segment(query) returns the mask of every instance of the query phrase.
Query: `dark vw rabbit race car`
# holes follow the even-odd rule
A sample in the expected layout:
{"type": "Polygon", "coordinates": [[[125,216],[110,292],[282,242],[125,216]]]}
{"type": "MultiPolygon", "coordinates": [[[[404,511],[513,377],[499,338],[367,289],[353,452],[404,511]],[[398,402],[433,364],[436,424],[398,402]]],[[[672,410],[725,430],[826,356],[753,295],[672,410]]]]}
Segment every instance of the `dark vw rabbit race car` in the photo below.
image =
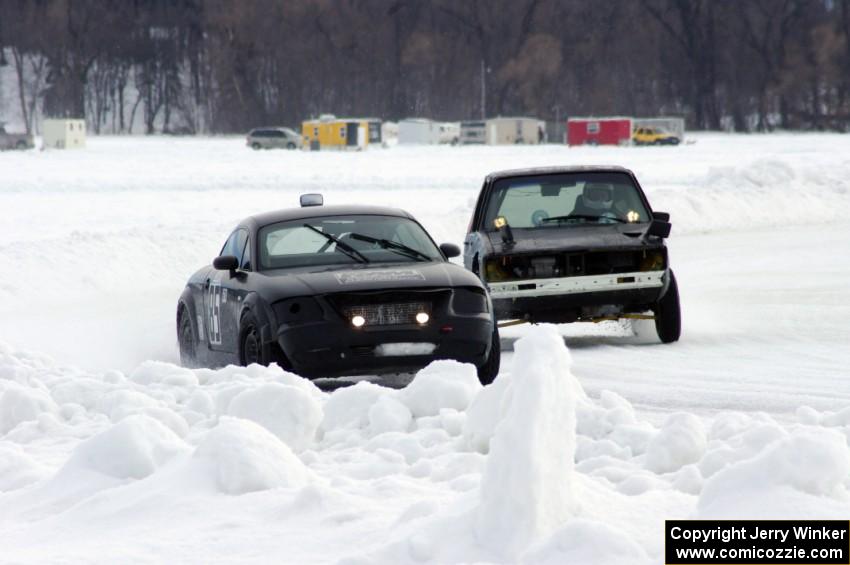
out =
{"type": "Polygon", "coordinates": [[[664,240],[670,232],[669,214],[653,211],[634,174],[621,167],[559,167],[493,173],[485,179],[464,244],[464,265],[483,280],[488,287],[498,320],[560,323],[625,318],[653,319],[658,336],[664,344],[679,340],[681,323],[677,283],[669,262],[664,240]]]}
{"type": "Polygon", "coordinates": [[[182,363],[192,366],[220,366],[226,364],[275,363],[309,378],[364,374],[414,372],[436,359],[452,359],[476,365],[482,383],[491,382],[498,373],[500,358],[499,336],[490,299],[481,280],[465,269],[446,260],[461,253],[453,243],[437,246],[421,225],[407,212],[390,208],[358,206],[323,206],[321,195],[302,195],[302,207],[252,216],[242,221],[228,237],[218,257],[191,277],[177,304],[177,332],[182,363]]]}

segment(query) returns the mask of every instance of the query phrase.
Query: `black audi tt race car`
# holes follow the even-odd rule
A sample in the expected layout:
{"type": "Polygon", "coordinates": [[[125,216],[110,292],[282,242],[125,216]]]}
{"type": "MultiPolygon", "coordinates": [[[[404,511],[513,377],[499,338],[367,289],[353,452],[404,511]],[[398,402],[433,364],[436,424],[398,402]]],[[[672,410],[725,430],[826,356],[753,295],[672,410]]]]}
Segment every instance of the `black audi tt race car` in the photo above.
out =
{"type": "Polygon", "coordinates": [[[498,320],[563,323],[628,318],[653,319],[660,341],[667,343],[679,340],[681,323],[677,282],[670,266],[664,240],[670,232],[669,214],[653,211],[634,174],[622,167],[557,167],[498,172],[487,176],[479,196],[464,244],[464,265],[483,280],[488,287],[498,320]]]}
{"type": "Polygon", "coordinates": [[[218,257],[192,275],[177,305],[177,330],[181,361],[187,366],[214,366],[274,362],[307,378],[365,374],[402,373],[419,370],[435,359],[452,359],[476,365],[482,383],[491,382],[498,373],[500,358],[499,337],[491,302],[482,282],[467,270],[446,260],[461,253],[453,243],[437,246],[422,226],[407,211],[371,206],[323,206],[321,195],[303,195],[302,207],[252,216],[242,221],[228,237],[218,257]]]}

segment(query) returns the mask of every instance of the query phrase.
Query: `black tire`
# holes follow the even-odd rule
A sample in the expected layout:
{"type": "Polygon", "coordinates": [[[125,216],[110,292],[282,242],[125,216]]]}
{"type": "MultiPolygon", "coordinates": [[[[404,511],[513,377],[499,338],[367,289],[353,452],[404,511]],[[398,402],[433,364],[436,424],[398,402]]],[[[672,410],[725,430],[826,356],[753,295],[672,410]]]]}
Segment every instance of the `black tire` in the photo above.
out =
{"type": "Polygon", "coordinates": [[[239,341],[239,360],[241,365],[246,366],[254,363],[264,365],[268,364],[259,331],[259,327],[255,317],[251,312],[246,312],[243,316],[240,324],[239,341]]]}
{"type": "Polygon", "coordinates": [[[486,361],[477,368],[478,378],[482,385],[487,385],[492,383],[498,375],[500,367],[501,355],[500,337],[498,327],[494,319],[494,329],[492,334],[490,352],[486,361]]]}
{"type": "Polygon", "coordinates": [[[193,367],[197,366],[196,346],[197,342],[195,330],[189,310],[186,306],[181,307],[178,322],[178,341],[181,365],[185,367],[193,367]]]}
{"type": "Polygon", "coordinates": [[[292,150],[296,149],[296,144],[292,142],[288,142],[290,143],[287,143],[286,147],[288,150],[292,150]]]}
{"type": "Polygon", "coordinates": [[[653,309],[655,317],[655,324],[657,335],[662,343],[671,343],[679,340],[681,332],[681,317],[679,296],[677,282],[674,274],[670,270],[670,281],[667,292],[664,295],[655,305],[653,309]]]}
{"type": "Polygon", "coordinates": [[[28,148],[28,144],[24,141],[21,140],[16,143],[16,148],[19,150],[24,150],[28,148]]]}
{"type": "Polygon", "coordinates": [[[262,148],[261,144],[257,142],[255,142],[251,144],[251,148],[255,150],[258,150],[262,148]]]}

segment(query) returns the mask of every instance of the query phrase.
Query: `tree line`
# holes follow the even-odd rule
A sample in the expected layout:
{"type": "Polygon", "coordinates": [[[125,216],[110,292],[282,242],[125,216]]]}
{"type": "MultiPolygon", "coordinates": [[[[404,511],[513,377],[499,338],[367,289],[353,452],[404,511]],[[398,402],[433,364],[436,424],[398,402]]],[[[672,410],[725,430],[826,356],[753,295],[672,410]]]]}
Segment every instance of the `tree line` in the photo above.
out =
{"type": "Polygon", "coordinates": [[[0,108],[0,120],[12,103],[30,131],[41,116],[84,117],[95,133],[179,131],[202,132],[241,132],[260,125],[291,124],[322,114],[374,116],[392,120],[415,116],[456,121],[498,115],[528,115],[552,121],[580,115],[684,116],[690,128],[765,132],[776,128],[845,131],[850,127],[850,0],[100,0],[0,0],[0,64],[13,69],[15,99],[0,108]]]}

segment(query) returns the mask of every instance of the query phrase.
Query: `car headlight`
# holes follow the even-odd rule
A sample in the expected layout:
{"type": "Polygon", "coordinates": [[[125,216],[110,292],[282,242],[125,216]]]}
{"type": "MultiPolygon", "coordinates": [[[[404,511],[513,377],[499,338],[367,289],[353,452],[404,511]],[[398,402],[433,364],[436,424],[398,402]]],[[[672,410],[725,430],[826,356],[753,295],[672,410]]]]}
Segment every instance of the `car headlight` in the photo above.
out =
{"type": "Polygon", "coordinates": [[[640,271],[648,271],[663,270],[666,266],[665,253],[661,250],[654,250],[652,251],[645,252],[640,264],[640,271]]]}
{"type": "Polygon", "coordinates": [[[474,314],[487,313],[490,311],[489,306],[489,302],[483,289],[471,288],[456,288],[453,293],[452,307],[455,312],[461,314],[474,314]]]}

